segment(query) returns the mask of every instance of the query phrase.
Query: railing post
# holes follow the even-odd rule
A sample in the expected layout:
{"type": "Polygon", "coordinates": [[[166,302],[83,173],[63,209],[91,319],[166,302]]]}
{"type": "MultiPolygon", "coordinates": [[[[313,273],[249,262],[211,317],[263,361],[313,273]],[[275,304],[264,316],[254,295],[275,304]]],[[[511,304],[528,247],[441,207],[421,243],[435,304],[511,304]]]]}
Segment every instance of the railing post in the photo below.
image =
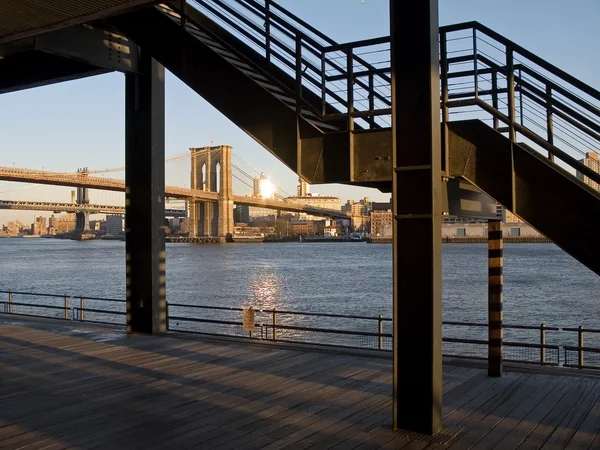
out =
{"type": "Polygon", "coordinates": [[[379,350],[383,350],[383,316],[379,314],[378,319],[378,348],[379,350]]]}
{"type": "Polygon", "coordinates": [[[68,295],[65,294],[64,297],[64,319],[67,320],[69,319],[68,312],[68,295]]]}
{"type": "Polygon", "coordinates": [[[272,328],[273,328],[272,332],[273,340],[275,341],[277,340],[277,336],[276,325],[277,324],[276,317],[276,311],[277,310],[273,309],[272,314],[272,328]]]}
{"type": "Polygon", "coordinates": [[[270,8],[271,0],[265,0],[265,47],[266,57],[267,61],[270,61],[271,51],[270,46],[271,48],[271,35],[270,12],[270,8]]]}
{"type": "Polygon", "coordinates": [[[578,326],[578,366],[579,368],[583,368],[584,364],[584,354],[583,350],[584,344],[584,330],[582,326],[578,326]]]}
{"type": "Polygon", "coordinates": [[[543,322],[540,326],[540,364],[544,364],[546,360],[546,351],[545,347],[546,343],[546,327],[544,323],[543,322]]]}
{"type": "Polygon", "coordinates": [[[13,306],[12,304],[13,300],[13,296],[11,291],[9,291],[8,294],[8,313],[11,314],[12,314],[13,310],[13,306]]]}
{"type": "Polygon", "coordinates": [[[326,93],[327,87],[326,62],[326,54],[325,50],[322,50],[321,55],[321,84],[322,116],[325,116],[327,113],[326,103],[327,91],[326,93]]]}
{"type": "Polygon", "coordinates": [[[295,52],[296,60],[295,64],[296,78],[296,113],[299,118],[302,112],[302,36],[300,33],[296,33],[295,52]]]}
{"type": "MultiPolygon", "coordinates": [[[[351,47],[346,50],[347,76],[347,98],[348,120],[348,129],[351,134],[354,129],[354,94],[353,87],[354,83],[353,66],[353,51],[351,47]]],[[[352,140],[352,133],[350,138],[352,140]]]]}
{"type": "MultiPolygon", "coordinates": [[[[492,105],[495,111],[498,111],[498,86],[497,79],[498,73],[495,69],[492,72],[492,105]]],[[[496,131],[499,127],[499,119],[495,114],[493,117],[493,126],[496,131]]]]}
{"type": "Polygon", "coordinates": [[[80,305],[79,320],[82,321],[84,320],[84,297],[82,296],[80,296],[80,305]]]}
{"type": "Polygon", "coordinates": [[[520,118],[520,122],[521,126],[524,126],[523,104],[522,83],[522,71],[519,67],[519,80],[518,84],[519,88],[518,90],[519,92],[519,100],[520,118]]]}
{"type": "Polygon", "coordinates": [[[374,93],[374,77],[373,73],[369,73],[368,86],[369,90],[368,95],[369,108],[370,114],[369,119],[370,129],[375,129],[375,121],[374,108],[375,110],[374,102],[375,98],[374,93]]]}
{"type": "Polygon", "coordinates": [[[474,74],[474,95],[476,100],[478,97],[478,67],[477,44],[476,29],[477,28],[473,27],[472,39],[473,47],[473,52],[474,74]]]}
{"type": "Polygon", "coordinates": [[[508,108],[509,130],[509,137],[512,142],[515,142],[516,138],[515,123],[515,111],[514,66],[513,49],[509,47],[506,52],[506,58],[507,98],[508,108]]]}
{"type": "MultiPolygon", "coordinates": [[[[547,98],[546,107],[547,140],[552,146],[554,141],[553,124],[552,99],[552,88],[548,83],[546,86],[546,94],[547,98]]],[[[550,161],[554,161],[554,156],[549,150],[548,154],[548,158],[550,161]]]]}
{"type": "Polygon", "coordinates": [[[165,301],[165,311],[166,317],[165,322],[166,320],[166,330],[169,331],[169,305],[167,301],[165,301]]]}

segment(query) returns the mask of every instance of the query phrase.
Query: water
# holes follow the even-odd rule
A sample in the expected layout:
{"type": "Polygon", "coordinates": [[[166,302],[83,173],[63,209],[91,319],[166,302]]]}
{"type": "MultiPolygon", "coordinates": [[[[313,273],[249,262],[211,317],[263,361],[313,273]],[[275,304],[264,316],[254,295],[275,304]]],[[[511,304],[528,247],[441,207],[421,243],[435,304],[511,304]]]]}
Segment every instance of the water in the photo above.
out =
{"type": "MultiPolygon", "coordinates": [[[[392,275],[392,246],[384,244],[346,243],[284,243],[280,244],[235,244],[213,245],[167,244],[167,298],[170,303],[195,304],[284,310],[366,315],[391,317],[392,275]]],[[[545,323],[550,326],[600,328],[600,278],[552,244],[505,244],[504,275],[504,323],[535,325],[545,323]]],[[[0,239],[0,289],[125,299],[125,282],[124,241],[72,241],[48,239],[0,239]]],[[[443,249],[443,318],[452,321],[487,322],[487,244],[444,244],[443,249]]],[[[454,328],[445,330],[446,335],[465,334],[485,337],[485,332],[459,331],[454,328]]],[[[576,334],[572,335],[568,344],[576,345],[576,334]]],[[[376,331],[376,324],[359,325],[376,331]]],[[[506,339],[512,338],[508,329],[506,339]]],[[[297,317],[294,323],[303,323],[297,317]]],[[[532,341],[538,336],[533,332],[532,341]]]]}

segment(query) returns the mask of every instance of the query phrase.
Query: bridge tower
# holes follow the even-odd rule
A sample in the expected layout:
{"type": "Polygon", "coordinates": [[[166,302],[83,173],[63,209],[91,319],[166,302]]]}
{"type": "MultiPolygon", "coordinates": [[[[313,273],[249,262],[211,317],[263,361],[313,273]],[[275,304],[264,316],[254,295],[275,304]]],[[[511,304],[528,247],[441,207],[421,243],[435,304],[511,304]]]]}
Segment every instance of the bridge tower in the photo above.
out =
{"type": "MultiPolygon", "coordinates": [[[[85,232],[89,231],[89,212],[76,212],[76,225],[75,230],[78,232],[85,232]]],[[[89,197],[88,188],[82,187],[78,187],[77,190],[76,202],[78,205],[89,204],[89,197]]],[[[77,174],[83,177],[87,177],[88,173],[87,168],[77,169],[77,174]]]]}
{"type": "Polygon", "coordinates": [[[191,189],[218,192],[218,200],[217,204],[210,202],[190,202],[190,236],[205,236],[218,237],[223,240],[233,232],[233,202],[231,156],[231,146],[213,146],[201,148],[191,148],[191,189]]]}

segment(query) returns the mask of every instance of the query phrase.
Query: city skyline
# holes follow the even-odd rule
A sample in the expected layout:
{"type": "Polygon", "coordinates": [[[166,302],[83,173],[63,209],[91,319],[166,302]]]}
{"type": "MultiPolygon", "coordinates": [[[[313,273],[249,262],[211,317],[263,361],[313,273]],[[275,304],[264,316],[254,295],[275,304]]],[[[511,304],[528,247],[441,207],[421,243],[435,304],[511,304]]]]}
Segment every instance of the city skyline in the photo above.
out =
{"type": "MultiPolygon", "coordinates": [[[[73,172],[79,167],[88,166],[93,169],[122,166],[124,162],[124,80],[122,74],[113,73],[54,85],[1,95],[0,109],[4,112],[0,127],[2,151],[0,165],[73,172]],[[33,123],[36,131],[32,133],[23,129],[33,123]]],[[[581,1],[576,10],[560,1],[542,2],[538,0],[525,3],[509,0],[506,9],[472,0],[461,0],[440,3],[440,25],[477,20],[558,66],[568,68],[571,75],[592,85],[600,65],[597,59],[587,57],[595,53],[594,43],[600,41],[596,20],[600,15],[600,4],[592,0],[581,1]],[[539,13],[544,10],[544,21],[539,21],[539,13]],[[516,18],[512,11],[518,7],[520,14],[516,18]]],[[[166,155],[173,156],[193,147],[214,144],[231,145],[241,157],[266,173],[286,192],[295,192],[296,175],[171,74],[167,72],[166,101],[166,155]]],[[[388,3],[368,0],[364,3],[335,0],[323,4],[314,0],[299,1],[283,0],[281,4],[340,42],[380,36],[388,33],[388,3]],[[360,18],[362,27],[344,26],[360,18]]],[[[370,189],[339,185],[316,185],[313,189],[325,195],[337,195],[343,200],[370,197],[375,201],[388,201],[389,194],[370,189]]],[[[42,193],[48,201],[68,197],[69,188],[47,188],[42,193]]],[[[0,182],[0,193],[18,188],[17,184],[0,182]]],[[[0,211],[0,222],[6,222],[12,211],[0,211]]],[[[17,213],[24,218],[30,217],[28,213],[17,213]]]]}

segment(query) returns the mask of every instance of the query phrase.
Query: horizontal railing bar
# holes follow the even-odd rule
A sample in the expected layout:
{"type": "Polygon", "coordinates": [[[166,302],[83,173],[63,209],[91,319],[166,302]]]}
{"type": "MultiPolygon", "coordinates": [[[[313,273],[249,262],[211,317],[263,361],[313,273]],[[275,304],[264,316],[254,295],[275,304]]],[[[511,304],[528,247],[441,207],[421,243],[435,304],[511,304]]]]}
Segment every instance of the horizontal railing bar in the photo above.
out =
{"type": "MultiPolygon", "coordinates": [[[[581,331],[583,331],[585,333],[600,333],[600,329],[592,329],[582,328],[581,331]]],[[[571,332],[577,332],[581,330],[578,328],[561,328],[561,330],[571,332]]]]}
{"type": "Polygon", "coordinates": [[[34,293],[30,292],[10,291],[6,291],[0,290],[0,293],[4,293],[8,294],[9,293],[21,295],[28,295],[45,297],[49,297],[64,298],[66,295],[69,299],[71,297],[65,294],[52,294],[34,293]]]}
{"type": "Polygon", "coordinates": [[[222,310],[239,311],[243,311],[243,308],[235,307],[226,307],[214,306],[200,305],[180,304],[167,302],[168,307],[183,307],[187,308],[208,309],[222,310]]]}
{"type": "Polygon", "coordinates": [[[38,318],[57,319],[60,320],[71,320],[71,319],[63,317],[57,317],[45,316],[37,314],[26,313],[20,312],[14,312],[10,313],[0,312],[0,314],[4,315],[17,316],[29,317],[38,318]]]}
{"type": "Polygon", "coordinates": [[[73,296],[73,299],[77,300],[78,299],[83,298],[84,300],[99,301],[111,302],[120,303],[126,303],[126,300],[120,299],[103,298],[95,297],[77,296],[73,296]]]}
{"type": "MultiPolygon", "coordinates": [[[[591,104],[565,88],[525,65],[516,65],[515,68],[517,67],[527,74],[534,78],[548,87],[572,101],[596,116],[600,116],[600,109],[591,104]]],[[[600,98],[598,98],[599,102],[600,98]]]]}
{"type": "MultiPolygon", "coordinates": [[[[357,331],[345,330],[327,329],[323,328],[301,327],[289,325],[283,325],[277,324],[276,327],[277,330],[284,329],[300,331],[308,331],[324,333],[363,336],[377,337],[382,336],[391,338],[393,334],[389,333],[384,333],[380,334],[375,332],[369,332],[357,331]]],[[[268,328],[272,328],[274,326],[270,324],[264,324],[262,325],[268,328]]]]}
{"type": "Polygon", "coordinates": [[[126,315],[127,313],[123,311],[104,310],[84,307],[84,308],[77,307],[73,307],[71,308],[75,311],[84,311],[84,313],[91,312],[103,313],[117,315],[126,315]]]}
{"type": "Polygon", "coordinates": [[[227,321],[223,320],[211,319],[204,319],[188,317],[170,316],[169,317],[170,322],[176,320],[191,322],[204,323],[226,324],[229,325],[238,325],[242,326],[244,324],[241,322],[227,321]]]}
{"type": "Polygon", "coordinates": [[[362,40],[352,41],[339,44],[331,45],[323,48],[323,52],[327,53],[331,52],[363,47],[383,44],[390,43],[390,36],[385,36],[381,37],[373,38],[362,40]]]}
{"type": "MultiPolygon", "coordinates": [[[[28,306],[34,308],[43,308],[50,309],[65,310],[65,306],[48,305],[34,304],[28,303],[16,302],[12,301],[14,302],[9,303],[15,306],[28,306]]],[[[3,304],[10,304],[7,302],[0,302],[3,304]]]]}
{"type": "Polygon", "coordinates": [[[557,157],[595,182],[600,184],[600,173],[595,172],[592,168],[586,166],[582,163],[562,150],[548,142],[533,132],[516,122],[514,126],[516,130],[557,157]]]}
{"type": "Polygon", "coordinates": [[[550,63],[529,51],[512,41],[499,34],[483,25],[478,22],[471,22],[474,28],[499,42],[504,45],[511,48],[514,52],[520,54],[539,66],[556,76],[566,81],[580,90],[593,97],[600,100],[600,92],[550,63]]]}
{"type": "MultiPolygon", "coordinates": [[[[367,77],[371,75],[375,75],[380,76],[391,72],[391,68],[372,68],[374,69],[365,70],[361,71],[353,72],[353,78],[355,79],[365,77],[367,77]]],[[[326,76],[326,81],[338,81],[347,80],[348,77],[347,74],[343,74],[339,75],[334,75],[326,76]]]]}
{"type": "Polygon", "coordinates": [[[567,351],[578,351],[580,350],[585,352],[600,353],[600,348],[590,347],[581,347],[567,346],[563,346],[563,348],[567,351]]]}
{"type": "MultiPolygon", "coordinates": [[[[542,106],[546,106],[545,102],[549,102],[551,106],[555,106],[560,110],[564,111],[564,113],[571,116],[588,127],[596,133],[600,133],[600,124],[594,122],[589,118],[576,111],[556,98],[548,96],[548,95],[537,87],[527,81],[515,75],[515,80],[518,80],[520,85],[531,91],[538,99],[542,99],[545,101],[537,100],[537,102],[542,106]]],[[[553,112],[560,112],[556,108],[552,108],[553,112]]],[[[530,97],[535,97],[524,91],[530,97]]],[[[592,135],[597,139],[597,134],[592,135]]],[[[598,113],[600,119],[600,110],[598,113]]],[[[585,132],[587,130],[581,130],[585,132]]]]}

